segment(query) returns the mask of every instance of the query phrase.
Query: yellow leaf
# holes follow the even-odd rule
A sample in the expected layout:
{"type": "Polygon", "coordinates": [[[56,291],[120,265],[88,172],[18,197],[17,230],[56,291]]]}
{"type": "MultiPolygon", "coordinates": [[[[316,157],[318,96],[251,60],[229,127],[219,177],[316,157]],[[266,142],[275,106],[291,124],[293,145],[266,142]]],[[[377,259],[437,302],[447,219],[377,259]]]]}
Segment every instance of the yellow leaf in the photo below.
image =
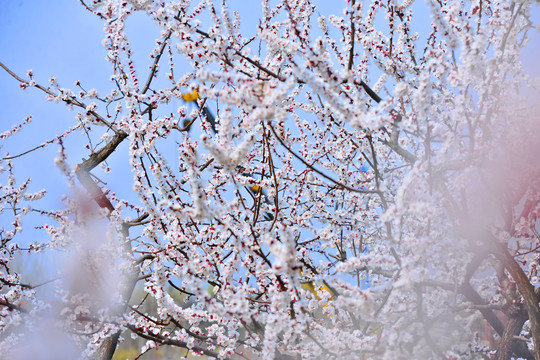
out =
{"type": "Polygon", "coordinates": [[[301,285],[302,289],[306,290],[313,294],[316,299],[319,300],[320,300],[320,298],[314,286],[313,282],[302,282],[301,285]]]}
{"type": "Polygon", "coordinates": [[[260,191],[261,190],[263,189],[258,185],[256,184],[254,185],[253,185],[249,188],[255,193],[256,193],[260,191]]]}
{"type": "MultiPolygon", "coordinates": [[[[332,301],[336,299],[338,295],[335,290],[331,287],[323,280],[321,286],[315,287],[315,285],[313,281],[309,281],[303,282],[302,281],[301,286],[303,289],[308,291],[314,295],[316,299],[320,300],[322,298],[318,295],[323,291],[327,292],[330,296],[332,301]]],[[[300,276],[304,276],[301,270],[299,270],[299,271],[300,276]]],[[[324,307],[328,306],[327,302],[324,306],[324,307]]]]}
{"type": "Polygon", "coordinates": [[[182,97],[184,101],[188,102],[197,101],[195,100],[199,99],[199,94],[197,90],[193,90],[193,92],[189,93],[182,94],[182,97]]]}

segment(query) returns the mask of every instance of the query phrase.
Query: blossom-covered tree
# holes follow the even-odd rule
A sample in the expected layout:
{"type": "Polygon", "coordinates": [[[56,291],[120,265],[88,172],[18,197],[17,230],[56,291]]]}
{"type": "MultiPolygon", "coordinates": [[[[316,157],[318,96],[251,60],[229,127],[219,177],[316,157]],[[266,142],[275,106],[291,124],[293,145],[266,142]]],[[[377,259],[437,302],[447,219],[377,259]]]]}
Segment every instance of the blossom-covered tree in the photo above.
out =
{"type": "MultiPolygon", "coordinates": [[[[1,200],[5,227],[1,228],[1,346],[12,358],[29,359],[28,331],[41,340],[56,332],[73,339],[68,358],[111,359],[122,339],[144,339],[140,354],[162,347],[180,348],[184,354],[223,359],[479,359],[540,358],[540,312],[537,267],[540,263],[537,218],[540,212],[540,145],[537,109],[522,92],[533,85],[520,62],[532,26],[531,1],[445,0],[418,3],[408,0],[346,0],[342,14],[326,14],[317,8],[319,1],[299,0],[261,1],[262,14],[255,28],[246,30],[244,18],[224,1],[87,0],[80,3],[104,24],[104,44],[111,67],[109,93],[101,93],[77,81],[73,89],[61,87],[61,76],[42,83],[34,73],[16,74],[8,64],[0,64],[25,91],[43,92],[48,100],[65,104],[74,114],[73,125],[39,147],[59,147],[55,161],[70,188],[59,208],[41,209],[48,192],[29,180],[17,177],[18,161],[36,155],[36,150],[14,155],[3,147],[1,200]],[[56,250],[66,251],[68,260],[53,283],[55,297],[39,291],[44,284],[25,283],[12,264],[20,253],[32,253],[35,258],[56,250]],[[127,31],[129,18],[142,11],[162,30],[145,68],[137,68],[127,31]],[[28,218],[41,221],[38,241],[25,245],[18,240],[28,218]],[[132,172],[110,175],[109,162],[116,157],[128,160],[132,172]],[[88,144],[67,140],[82,133],[88,144]],[[84,159],[70,155],[86,146],[84,159]],[[417,25],[429,17],[426,28],[417,25]]],[[[2,141],[13,137],[31,121],[31,116],[1,134],[2,141]]]]}

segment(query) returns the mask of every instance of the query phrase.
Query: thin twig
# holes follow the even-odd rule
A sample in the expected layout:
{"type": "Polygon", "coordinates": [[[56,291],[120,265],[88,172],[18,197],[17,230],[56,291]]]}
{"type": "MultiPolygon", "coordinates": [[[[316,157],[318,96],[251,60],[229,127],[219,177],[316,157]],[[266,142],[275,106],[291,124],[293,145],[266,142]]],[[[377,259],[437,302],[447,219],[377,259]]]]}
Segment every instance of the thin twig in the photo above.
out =
{"type": "Polygon", "coordinates": [[[312,170],[320,175],[326,179],[339,186],[350,191],[367,194],[377,194],[380,192],[376,190],[362,190],[353,188],[338,181],[325,174],[308,163],[300,156],[295,153],[290,147],[286,145],[276,132],[272,125],[269,122],[268,124],[271,130],[276,138],[287,151],[288,151],[305,165],[312,170]]]}
{"type": "Polygon", "coordinates": [[[148,90],[150,86],[158,66],[159,61],[167,44],[170,37],[172,33],[170,30],[163,40],[163,42],[160,48],[158,53],[155,58],[153,64],[146,82],[144,87],[141,94],[145,94],[148,90]]]}
{"type": "MultiPolygon", "coordinates": [[[[117,133],[121,130],[115,129],[110,123],[94,111],[92,110],[87,110],[88,112],[114,132],[117,133]]],[[[30,82],[25,80],[18,76],[5,65],[0,61],[0,67],[4,68],[10,75],[20,82],[25,84],[29,86],[30,82]]],[[[78,107],[82,108],[86,110],[87,106],[83,103],[73,98],[69,99],[62,99],[66,104],[70,105],[74,105],[78,107]]],[[[52,96],[59,96],[41,85],[36,83],[35,87],[52,96]]]]}

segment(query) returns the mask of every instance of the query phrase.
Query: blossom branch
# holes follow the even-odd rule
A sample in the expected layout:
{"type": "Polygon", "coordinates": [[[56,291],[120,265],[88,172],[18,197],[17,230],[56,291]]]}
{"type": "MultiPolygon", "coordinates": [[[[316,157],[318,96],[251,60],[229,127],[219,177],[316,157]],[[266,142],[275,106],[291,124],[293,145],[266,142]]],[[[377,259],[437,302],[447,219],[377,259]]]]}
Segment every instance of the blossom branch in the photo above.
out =
{"type": "Polygon", "coordinates": [[[346,185],[336,180],[325,174],[308,163],[300,156],[295,153],[290,147],[286,145],[276,132],[272,125],[269,122],[268,125],[276,138],[285,149],[289,152],[296,158],[299,160],[306,166],[324,178],[344,189],[355,192],[359,193],[370,194],[379,194],[379,190],[362,190],[353,188],[346,185]]]}

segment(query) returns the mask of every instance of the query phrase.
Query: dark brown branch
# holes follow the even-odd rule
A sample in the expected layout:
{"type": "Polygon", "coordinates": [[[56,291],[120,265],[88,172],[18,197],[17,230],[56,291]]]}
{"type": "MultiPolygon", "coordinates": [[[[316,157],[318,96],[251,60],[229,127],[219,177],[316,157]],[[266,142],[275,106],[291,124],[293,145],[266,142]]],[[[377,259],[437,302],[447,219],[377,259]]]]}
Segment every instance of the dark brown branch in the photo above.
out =
{"type": "Polygon", "coordinates": [[[101,208],[107,208],[110,212],[114,211],[114,207],[108,199],[106,195],[103,191],[92,178],[89,171],[79,168],[76,171],[76,175],[80,182],[90,194],[92,197],[101,208]]]}
{"type": "MultiPolygon", "coordinates": [[[[459,292],[465,296],[467,300],[476,305],[488,305],[484,300],[476,291],[470,284],[470,280],[473,276],[476,271],[484,258],[484,256],[477,254],[471,261],[468,265],[466,269],[466,273],[465,278],[463,284],[458,288],[459,292]]],[[[502,336],[504,330],[504,326],[498,317],[494,314],[492,310],[482,306],[479,310],[483,316],[488,322],[492,328],[496,331],[499,336],[502,336]]]]}
{"type": "Polygon", "coordinates": [[[80,0],[81,3],[86,9],[87,10],[92,13],[96,15],[102,19],[105,20],[107,20],[107,18],[105,18],[102,14],[98,13],[95,12],[88,7],[84,1],[85,0],[80,0]]]}
{"type": "Polygon", "coordinates": [[[533,286],[526,275],[523,270],[508,251],[505,244],[499,243],[496,239],[492,239],[495,246],[495,256],[501,261],[516,283],[518,289],[524,299],[530,323],[531,331],[535,350],[534,351],[536,359],[540,359],[540,309],[538,305],[538,299],[533,286]]]}
{"type": "Polygon", "coordinates": [[[88,160],[84,160],[81,164],[78,165],[79,168],[87,171],[91,171],[93,169],[108,158],[114,151],[117,147],[128,135],[128,134],[123,131],[120,131],[114,135],[114,136],[104,147],[97,151],[91,154],[88,160]]]}
{"type": "MultiPolygon", "coordinates": [[[[195,352],[200,353],[213,358],[218,358],[219,354],[213,351],[197,346],[188,347],[188,344],[185,342],[166,338],[158,334],[156,335],[150,335],[130,324],[126,324],[127,328],[134,332],[139,336],[148,340],[154,341],[161,344],[169,345],[178,347],[188,349],[195,352]]],[[[223,359],[229,359],[228,357],[223,359]]]]}
{"type": "MultiPolygon", "coordinates": [[[[116,133],[120,132],[114,128],[110,123],[94,111],[92,110],[87,111],[97,119],[104,124],[109,128],[116,133]]],[[[0,61],[0,66],[13,77],[20,82],[25,84],[29,86],[30,82],[25,80],[18,76],[0,61]]],[[[86,110],[87,106],[83,103],[79,101],[74,98],[68,99],[62,99],[66,104],[70,105],[74,105],[78,107],[82,108],[86,110]]],[[[35,87],[52,96],[59,96],[41,85],[35,83],[35,87]]]]}
{"type": "Polygon", "coordinates": [[[2,160],[9,160],[17,158],[28,154],[32,152],[41,148],[43,148],[52,143],[60,138],[64,137],[67,133],[63,133],[65,134],[59,136],[54,139],[49,140],[33,148],[18,154],[17,155],[9,156],[2,158],[2,160]]]}
{"type": "Polygon", "coordinates": [[[121,142],[127,137],[127,133],[120,131],[115,134],[115,135],[103,148],[91,154],[88,160],[85,160],[74,169],[78,179],[81,183],[91,195],[101,208],[107,208],[110,212],[114,211],[114,207],[108,199],[106,195],[92,178],[90,172],[93,169],[102,162],[106,160],[114,151],[121,142]]]}
{"type": "Polygon", "coordinates": [[[528,318],[527,311],[522,307],[517,312],[508,314],[510,315],[507,322],[498,347],[496,355],[496,360],[503,360],[510,359],[513,353],[520,358],[523,358],[529,360],[534,360],[534,357],[527,348],[526,344],[514,338],[519,335],[525,322],[528,318]]]}
{"type": "Polygon", "coordinates": [[[149,214],[147,213],[142,214],[142,215],[135,219],[125,223],[125,224],[128,228],[131,227],[145,224],[146,223],[144,220],[149,217],[149,214]]]}
{"type": "Polygon", "coordinates": [[[162,43],[158,53],[155,58],[148,77],[144,87],[142,91],[142,94],[144,94],[148,91],[157,69],[159,61],[162,55],[170,37],[172,33],[170,30],[163,40],[163,43],[162,43]]]}
{"type": "MultiPolygon", "coordinates": [[[[400,146],[398,142],[399,134],[399,127],[398,125],[401,120],[402,116],[397,110],[393,109],[390,111],[395,117],[390,141],[383,141],[383,143],[387,145],[399,155],[411,163],[416,162],[416,157],[408,151],[400,146]]],[[[286,79],[263,66],[258,62],[244,55],[239,51],[233,49],[234,53],[268,75],[283,82],[287,80],[286,79]]],[[[369,86],[362,80],[359,84],[370,97],[379,104],[383,99],[369,86]]],[[[199,29],[195,28],[194,31],[204,37],[215,41],[209,34],[199,29]]],[[[354,52],[354,33],[351,36],[352,41],[351,52],[354,52]]],[[[229,66],[234,67],[231,61],[225,58],[223,59],[229,66]]],[[[351,54],[349,61],[349,70],[352,66],[353,54],[351,54]]],[[[301,79],[297,79],[296,81],[302,84],[306,82],[301,79]]],[[[178,16],[174,19],[181,21],[178,16]]],[[[187,129],[178,129],[182,131],[187,129]]],[[[188,25],[187,23],[183,23],[184,25],[188,25]]],[[[227,49],[231,49],[230,45],[227,49]]]]}
{"type": "Polygon", "coordinates": [[[9,308],[10,309],[18,311],[22,313],[28,313],[28,310],[14,304],[12,304],[3,298],[1,299],[0,300],[0,306],[5,306],[9,308]]]}
{"type": "Polygon", "coordinates": [[[355,33],[355,23],[354,18],[355,4],[355,0],[352,0],[351,5],[350,23],[351,33],[349,57],[348,66],[348,68],[349,72],[352,68],[354,63],[354,55],[355,33]]]}
{"type": "Polygon", "coordinates": [[[382,98],[381,98],[363,81],[361,81],[360,84],[366,92],[372,99],[378,103],[382,102],[382,98]]]}
{"type": "Polygon", "coordinates": [[[353,188],[342,183],[336,180],[325,174],[308,163],[300,156],[295,153],[290,147],[286,145],[276,132],[272,125],[268,123],[269,127],[276,138],[287,151],[288,151],[295,157],[299,160],[306,166],[312,170],[326,179],[339,186],[350,191],[367,194],[379,194],[379,191],[375,190],[361,190],[353,188]]]}
{"type": "Polygon", "coordinates": [[[197,296],[193,293],[192,293],[180,288],[174,284],[170,279],[168,282],[174,289],[175,289],[181,293],[183,293],[189,296],[197,296]]]}
{"type": "MultiPolygon", "coordinates": [[[[258,63],[258,62],[244,55],[238,50],[234,50],[234,54],[240,57],[268,75],[281,81],[286,81],[286,79],[282,77],[258,63]]],[[[215,40],[207,33],[199,29],[195,28],[194,31],[199,34],[208,39],[215,40]]],[[[232,68],[232,63],[227,60],[223,60],[226,61],[232,68]]],[[[179,17],[175,17],[176,20],[180,21],[179,17]]],[[[227,49],[231,49],[230,45],[227,49]]],[[[184,23],[185,26],[189,24],[184,23]]]]}
{"type": "Polygon", "coordinates": [[[501,337],[504,331],[504,326],[500,320],[489,307],[485,306],[488,305],[485,301],[467,281],[459,287],[459,292],[465,296],[467,300],[476,305],[480,305],[478,309],[483,316],[488,322],[493,329],[494,329],[501,337]]]}
{"type": "MultiPolygon", "coordinates": [[[[501,337],[505,336],[505,332],[512,333],[517,325],[517,323],[509,325],[507,322],[506,328],[501,321],[489,307],[487,303],[476,291],[470,284],[469,282],[485,257],[485,255],[476,254],[475,256],[468,265],[466,271],[465,279],[463,283],[459,288],[458,291],[466,297],[468,301],[474,304],[489,324],[497,333],[501,337]]],[[[519,341],[510,342],[512,351],[516,356],[527,359],[531,359],[531,355],[524,343],[519,341]]]]}

